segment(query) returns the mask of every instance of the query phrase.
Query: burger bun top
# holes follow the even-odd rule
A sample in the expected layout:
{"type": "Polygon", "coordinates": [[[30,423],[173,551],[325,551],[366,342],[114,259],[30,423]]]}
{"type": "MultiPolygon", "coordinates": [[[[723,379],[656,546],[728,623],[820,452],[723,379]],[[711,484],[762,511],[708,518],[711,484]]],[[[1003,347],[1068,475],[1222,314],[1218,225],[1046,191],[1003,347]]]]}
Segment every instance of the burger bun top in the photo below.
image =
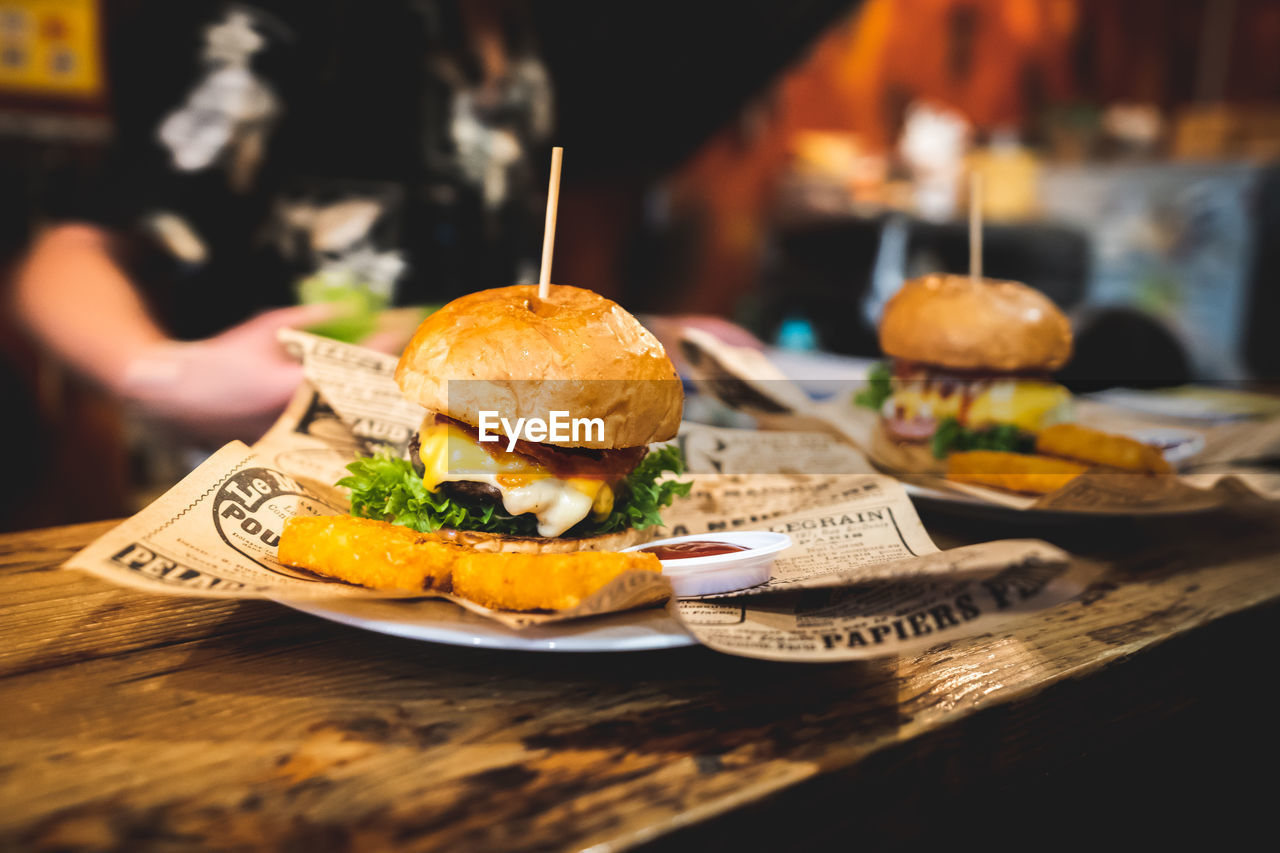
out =
{"type": "Polygon", "coordinates": [[[974,280],[967,276],[934,274],[907,281],[885,306],[879,328],[881,350],[893,357],[952,369],[1003,372],[1049,372],[1065,364],[1072,352],[1072,332],[1068,319],[1044,294],[1018,282],[987,279],[974,280]]]}
{"type": "Polygon", "coordinates": [[[567,418],[601,418],[604,422],[604,437],[578,435],[578,440],[546,440],[541,443],[563,446],[608,449],[639,446],[675,437],[682,416],[683,392],[677,373],[660,342],[631,315],[617,304],[589,290],[561,285],[550,287],[547,299],[539,299],[537,285],[519,285],[470,293],[449,303],[425,319],[401,355],[394,377],[404,395],[429,409],[478,427],[481,411],[490,410],[514,423],[518,417],[548,420],[552,411],[568,412],[567,418]]]}

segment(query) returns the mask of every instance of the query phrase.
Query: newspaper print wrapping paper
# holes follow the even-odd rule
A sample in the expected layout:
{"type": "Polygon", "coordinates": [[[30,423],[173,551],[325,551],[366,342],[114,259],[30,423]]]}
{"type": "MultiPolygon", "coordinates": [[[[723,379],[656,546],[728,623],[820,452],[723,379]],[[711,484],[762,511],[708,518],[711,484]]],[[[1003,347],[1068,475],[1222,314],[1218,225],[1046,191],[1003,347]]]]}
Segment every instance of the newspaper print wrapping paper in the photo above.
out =
{"type": "Polygon", "coordinates": [[[848,392],[815,401],[757,350],[727,344],[699,329],[685,329],[680,347],[700,389],[732,408],[752,415],[762,429],[808,430],[815,436],[848,445],[850,451],[866,460],[868,454],[881,470],[890,472],[939,498],[955,497],[1006,509],[1101,515],[1178,514],[1203,511],[1243,502],[1280,499],[1280,474],[1249,463],[1280,458],[1280,417],[1204,427],[1154,419],[1092,400],[1078,399],[1074,402],[1078,422],[1106,431],[1125,433],[1173,428],[1200,438],[1205,445],[1193,460],[1192,469],[1177,476],[1154,477],[1097,469],[1086,472],[1061,489],[1038,498],[928,475],[897,472],[894,459],[878,457],[873,436],[878,418],[875,412],[853,405],[848,392]]]}
{"type": "MultiPolygon", "coordinates": [[[[871,471],[859,453],[822,436],[713,429],[689,425],[679,438],[696,470],[692,494],[667,510],[664,535],[755,528],[789,533],[796,545],[779,557],[770,582],[741,594],[674,601],[667,607],[700,642],[727,653],[781,660],[846,660],[889,655],[989,630],[1003,618],[1053,606],[1083,591],[1091,572],[1050,544],[1035,540],[1006,540],[940,552],[929,538],[900,482],[871,471]],[[750,459],[758,471],[762,459],[773,459],[776,473],[731,474],[737,460],[750,459]]],[[[116,583],[154,592],[292,601],[391,598],[396,596],[328,581],[279,565],[274,554],[283,520],[292,515],[345,513],[346,495],[332,485],[353,457],[381,445],[403,448],[422,418],[422,409],[402,399],[391,378],[396,358],[298,332],[285,332],[282,340],[302,359],[311,387],[301,388],[282,418],[254,447],[229,443],[161,498],[84,549],[66,564],[116,583]]],[[[453,598],[467,609],[515,629],[624,610],[668,596],[667,581],[647,572],[623,575],[569,613],[519,614],[493,611],[453,598]]]]}

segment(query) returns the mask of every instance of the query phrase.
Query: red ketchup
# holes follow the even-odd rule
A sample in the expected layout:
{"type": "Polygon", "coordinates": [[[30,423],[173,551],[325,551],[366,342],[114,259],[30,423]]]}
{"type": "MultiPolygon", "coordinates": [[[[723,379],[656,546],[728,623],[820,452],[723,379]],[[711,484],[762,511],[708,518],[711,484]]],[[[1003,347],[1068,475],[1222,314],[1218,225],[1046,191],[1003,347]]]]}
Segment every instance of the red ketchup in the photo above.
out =
{"type": "Polygon", "coordinates": [[[639,549],[645,552],[652,553],[661,560],[670,560],[713,556],[736,552],[750,550],[741,546],[724,542],[695,540],[684,542],[652,546],[639,549]]]}

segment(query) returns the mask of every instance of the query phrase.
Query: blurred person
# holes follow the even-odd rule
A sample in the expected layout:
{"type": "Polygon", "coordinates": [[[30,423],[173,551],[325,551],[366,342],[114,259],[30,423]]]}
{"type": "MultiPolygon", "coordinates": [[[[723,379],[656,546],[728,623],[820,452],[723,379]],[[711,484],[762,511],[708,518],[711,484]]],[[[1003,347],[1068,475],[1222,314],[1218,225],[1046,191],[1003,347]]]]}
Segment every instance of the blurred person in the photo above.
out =
{"type": "Polygon", "coordinates": [[[1058,378],[1076,393],[1088,393],[1112,387],[1146,388],[1182,385],[1192,380],[1192,369],[1186,346],[1165,322],[1146,312],[1128,306],[1092,306],[1075,312],[1072,323],[1075,327],[1074,352],[1071,359],[1058,374],[1058,378]]]}
{"type": "Polygon", "coordinates": [[[114,256],[110,232],[90,225],[65,223],[40,233],[14,281],[14,310],[36,339],[73,369],[120,398],[185,431],[194,438],[215,441],[236,438],[251,440],[261,434],[282,409],[301,381],[301,367],[287,357],[276,341],[276,333],[284,327],[304,327],[335,317],[335,306],[323,304],[272,309],[201,340],[176,340],[160,324],[114,256]]]}
{"type": "MultiPolygon", "coordinates": [[[[331,324],[352,314],[352,304],[295,304],[335,295],[324,287],[311,297],[297,286],[318,276],[378,294],[378,303],[443,301],[466,289],[510,283],[537,230],[525,227],[531,173],[528,152],[550,133],[549,84],[522,29],[518,4],[433,2],[337,2],[318,7],[302,0],[263,0],[252,4],[131,0],[107,5],[109,71],[116,135],[100,180],[57,197],[12,281],[12,313],[44,350],[142,413],[176,427],[177,434],[206,445],[234,438],[253,440],[275,419],[302,377],[275,341],[279,328],[331,324]]],[[[365,329],[357,336],[364,345],[397,352],[410,331],[365,329]]]]}

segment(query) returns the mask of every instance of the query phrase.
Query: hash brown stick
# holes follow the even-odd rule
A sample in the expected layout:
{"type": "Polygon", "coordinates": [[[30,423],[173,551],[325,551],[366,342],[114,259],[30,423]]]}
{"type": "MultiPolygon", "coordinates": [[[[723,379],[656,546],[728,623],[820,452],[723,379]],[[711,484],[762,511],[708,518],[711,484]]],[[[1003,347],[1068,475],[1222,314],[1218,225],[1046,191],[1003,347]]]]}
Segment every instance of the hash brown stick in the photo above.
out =
{"type": "Polygon", "coordinates": [[[434,536],[381,521],[350,516],[299,516],[286,519],[278,548],[278,558],[281,563],[317,574],[374,589],[406,591],[448,590],[452,565],[463,549],[439,542],[434,536]]]}
{"type": "Polygon", "coordinates": [[[453,593],[490,608],[510,610],[569,610],[624,572],[636,570],[661,573],[661,563],[655,555],[642,552],[578,552],[541,554],[464,552],[453,566],[453,593]]]}
{"type": "Polygon", "coordinates": [[[947,461],[947,479],[996,487],[1016,492],[1043,495],[1057,490],[1088,469],[1085,465],[1052,457],[996,451],[967,451],[950,454],[947,461]]]}
{"type": "Polygon", "coordinates": [[[1159,450],[1127,436],[1114,434],[1073,424],[1057,424],[1041,431],[1036,437],[1036,451],[1040,453],[1133,472],[1154,473],[1171,473],[1172,469],[1159,450]]]}

